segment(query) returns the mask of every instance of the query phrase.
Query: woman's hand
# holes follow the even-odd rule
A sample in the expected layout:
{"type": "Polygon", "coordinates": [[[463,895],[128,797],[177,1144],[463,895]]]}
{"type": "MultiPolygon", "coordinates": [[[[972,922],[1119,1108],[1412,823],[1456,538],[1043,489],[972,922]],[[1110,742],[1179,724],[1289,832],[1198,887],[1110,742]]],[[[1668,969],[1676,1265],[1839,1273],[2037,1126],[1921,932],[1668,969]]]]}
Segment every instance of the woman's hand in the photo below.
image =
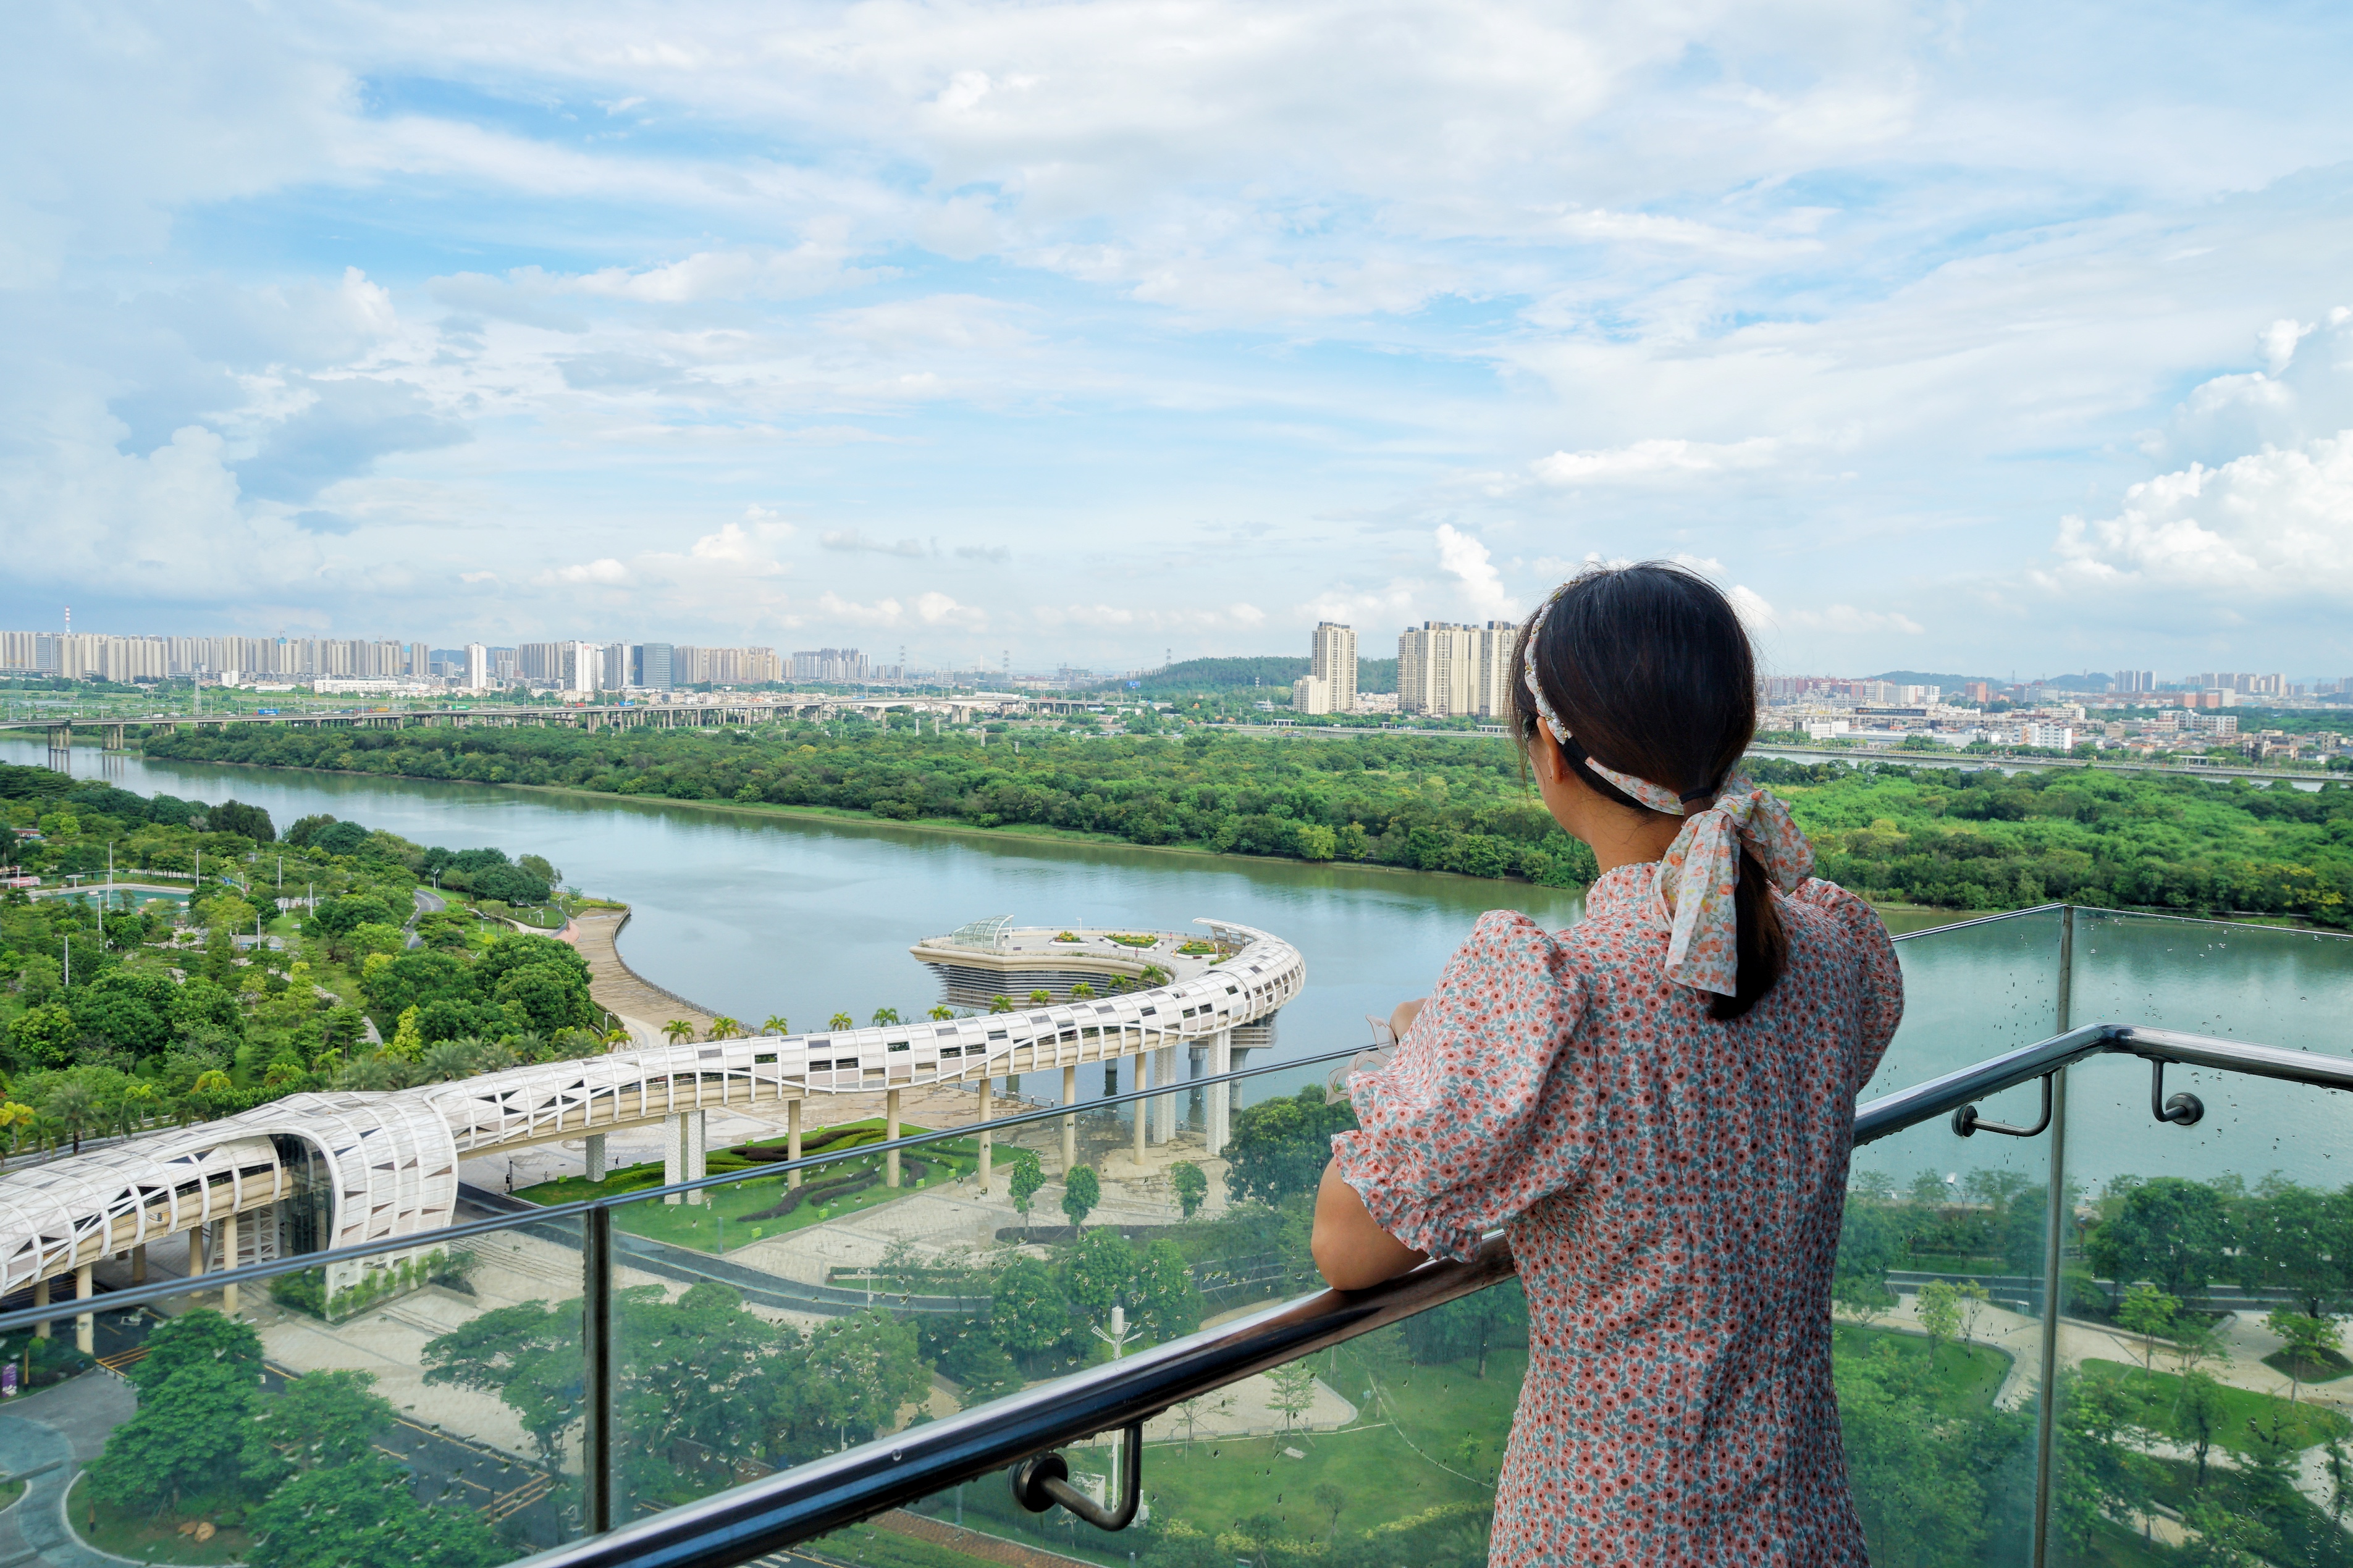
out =
{"type": "Polygon", "coordinates": [[[1426,997],[1414,999],[1399,1004],[1390,1016],[1389,1027],[1393,1039],[1401,1040],[1410,1027],[1428,999],[1426,997]]]}
{"type": "MultiPolygon", "coordinates": [[[[1427,1254],[1406,1246],[1380,1228],[1365,1206],[1359,1194],[1340,1176],[1335,1164],[1326,1164],[1317,1194],[1310,1249],[1319,1270],[1329,1286],[1343,1290],[1361,1289],[1405,1273],[1427,1259],[1427,1254]]],[[[1406,1006],[1419,1008],[1418,1001],[1406,1006]]]]}

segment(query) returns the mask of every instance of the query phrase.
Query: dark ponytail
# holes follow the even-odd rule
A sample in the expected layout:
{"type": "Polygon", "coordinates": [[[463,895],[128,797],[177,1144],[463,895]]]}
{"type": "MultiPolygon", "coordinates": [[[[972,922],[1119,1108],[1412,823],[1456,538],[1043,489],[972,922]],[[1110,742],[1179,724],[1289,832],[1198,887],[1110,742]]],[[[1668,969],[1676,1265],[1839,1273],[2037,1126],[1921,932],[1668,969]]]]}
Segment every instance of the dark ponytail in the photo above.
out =
{"type": "MultiPolygon", "coordinates": [[[[1736,611],[1722,592],[1702,576],[1668,563],[1588,569],[1562,588],[1545,615],[1534,650],[1535,669],[1546,699],[1584,752],[1610,769],[1670,788],[1684,799],[1712,798],[1729,778],[1756,732],[1755,655],[1736,611]]],[[[1787,938],[1763,868],[1744,848],[1736,889],[1737,993],[1710,997],[1713,1017],[1737,1019],[1771,988],[1786,959],[1787,938]]],[[[1538,710],[1522,678],[1514,683],[1516,722],[1525,745],[1536,741],[1538,710]]],[[[1578,769],[1578,782],[1627,808],[1661,816],[1590,770],[1578,769]]]]}

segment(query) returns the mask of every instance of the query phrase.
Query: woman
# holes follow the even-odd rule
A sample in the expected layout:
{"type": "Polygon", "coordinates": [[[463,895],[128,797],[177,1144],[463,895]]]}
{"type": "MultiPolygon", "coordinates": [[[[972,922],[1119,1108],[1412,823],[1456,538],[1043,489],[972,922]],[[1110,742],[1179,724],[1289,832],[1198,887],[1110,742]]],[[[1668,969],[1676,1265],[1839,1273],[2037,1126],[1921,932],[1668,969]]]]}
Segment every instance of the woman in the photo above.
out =
{"type": "Polygon", "coordinates": [[[1484,915],[1426,999],[1398,1009],[1394,1059],[1349,1081],[1362,1131],[1338,1137],[1318,1197],[1313,1247],[1329,1284],[1359,1289],[1435,1257],[1468,1258],[1490,1227],[1505,1226],[1529,1303],[1530,1363],[1498,1485],[1492,1563],[1859,1563],[1866,1554],[1847,1485],[1831,1376],[1829,1288],[1841,1216],[1854,1104],[1902,1015],[1901,980],[1885,928],[1863,901],[1810,876],[1811,852],[1778,802],[1733,773],[1755,731],[1755,658],[1732,606],[1710,583],[1672,566],[1652,563],[1585,573],[1556,592],[1522,629],[1516,725],[1538,790],[1556,822],[1593,848],[1599,870],[1579,924],[1553,936],[1515,912],[1484,915]]]}

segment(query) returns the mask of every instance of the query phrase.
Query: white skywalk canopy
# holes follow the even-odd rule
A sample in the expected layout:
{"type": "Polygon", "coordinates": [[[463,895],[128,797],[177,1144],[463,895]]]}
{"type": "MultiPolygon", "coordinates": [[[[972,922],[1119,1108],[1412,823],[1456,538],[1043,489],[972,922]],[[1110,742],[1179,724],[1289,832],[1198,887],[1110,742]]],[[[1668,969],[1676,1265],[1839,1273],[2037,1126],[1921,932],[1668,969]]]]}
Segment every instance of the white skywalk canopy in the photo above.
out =
{"type": "Polygon", "coordinates": [[[201,1127],[159,1133],[0,1176],[0,1295],[164,1236],[323,1189],[327,1208],[315,1242],[322,1248],[397,1241],[448,1224],[455,1207],[458,1162],[489,1151],[585,1135],[708,1108],[904,1089],[1105,1060],[1212,1038],[1271,1015],[1303,987],[1304,960],[1292,945],[1256,929],[1206,921],[1226,957],[1166,986],[1007,1013],[827,1033],[687,1043],[521,1068],[447,1083],[382,1093],[301,1093],[201,1127]]]}

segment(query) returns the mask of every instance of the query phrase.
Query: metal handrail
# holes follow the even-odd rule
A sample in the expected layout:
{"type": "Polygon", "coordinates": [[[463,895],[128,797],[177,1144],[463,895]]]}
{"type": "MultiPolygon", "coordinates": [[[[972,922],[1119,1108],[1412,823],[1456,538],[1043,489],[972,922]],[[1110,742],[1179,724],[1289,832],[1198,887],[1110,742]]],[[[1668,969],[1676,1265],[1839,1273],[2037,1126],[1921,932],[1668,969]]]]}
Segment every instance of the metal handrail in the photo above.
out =
{"type": "MultiPolygon", "coordinates": [[[[1093,1434],[1132,1426],[1190,1399],[1493,1285],[1516,1271],[1501,1232],[1490,1234],[1471,1263],[1430,1262],[1384,1284],[1352,1292],[1325,1289],[1244,1319],[740,1486],[530,1558],[527,1568],[726,1568],[858,1521],[1093,1434]]],[[[2070,1062],[2109,1053],[2353,1090],[2353,1060],[2168,1030],[2105,1023],[2075,1029],[1873,1101],[1857,1113],[1854,1143],[1862,1145],[1944,1115],[1983,1096],[2056,1072],[2070,1062]]]]}

